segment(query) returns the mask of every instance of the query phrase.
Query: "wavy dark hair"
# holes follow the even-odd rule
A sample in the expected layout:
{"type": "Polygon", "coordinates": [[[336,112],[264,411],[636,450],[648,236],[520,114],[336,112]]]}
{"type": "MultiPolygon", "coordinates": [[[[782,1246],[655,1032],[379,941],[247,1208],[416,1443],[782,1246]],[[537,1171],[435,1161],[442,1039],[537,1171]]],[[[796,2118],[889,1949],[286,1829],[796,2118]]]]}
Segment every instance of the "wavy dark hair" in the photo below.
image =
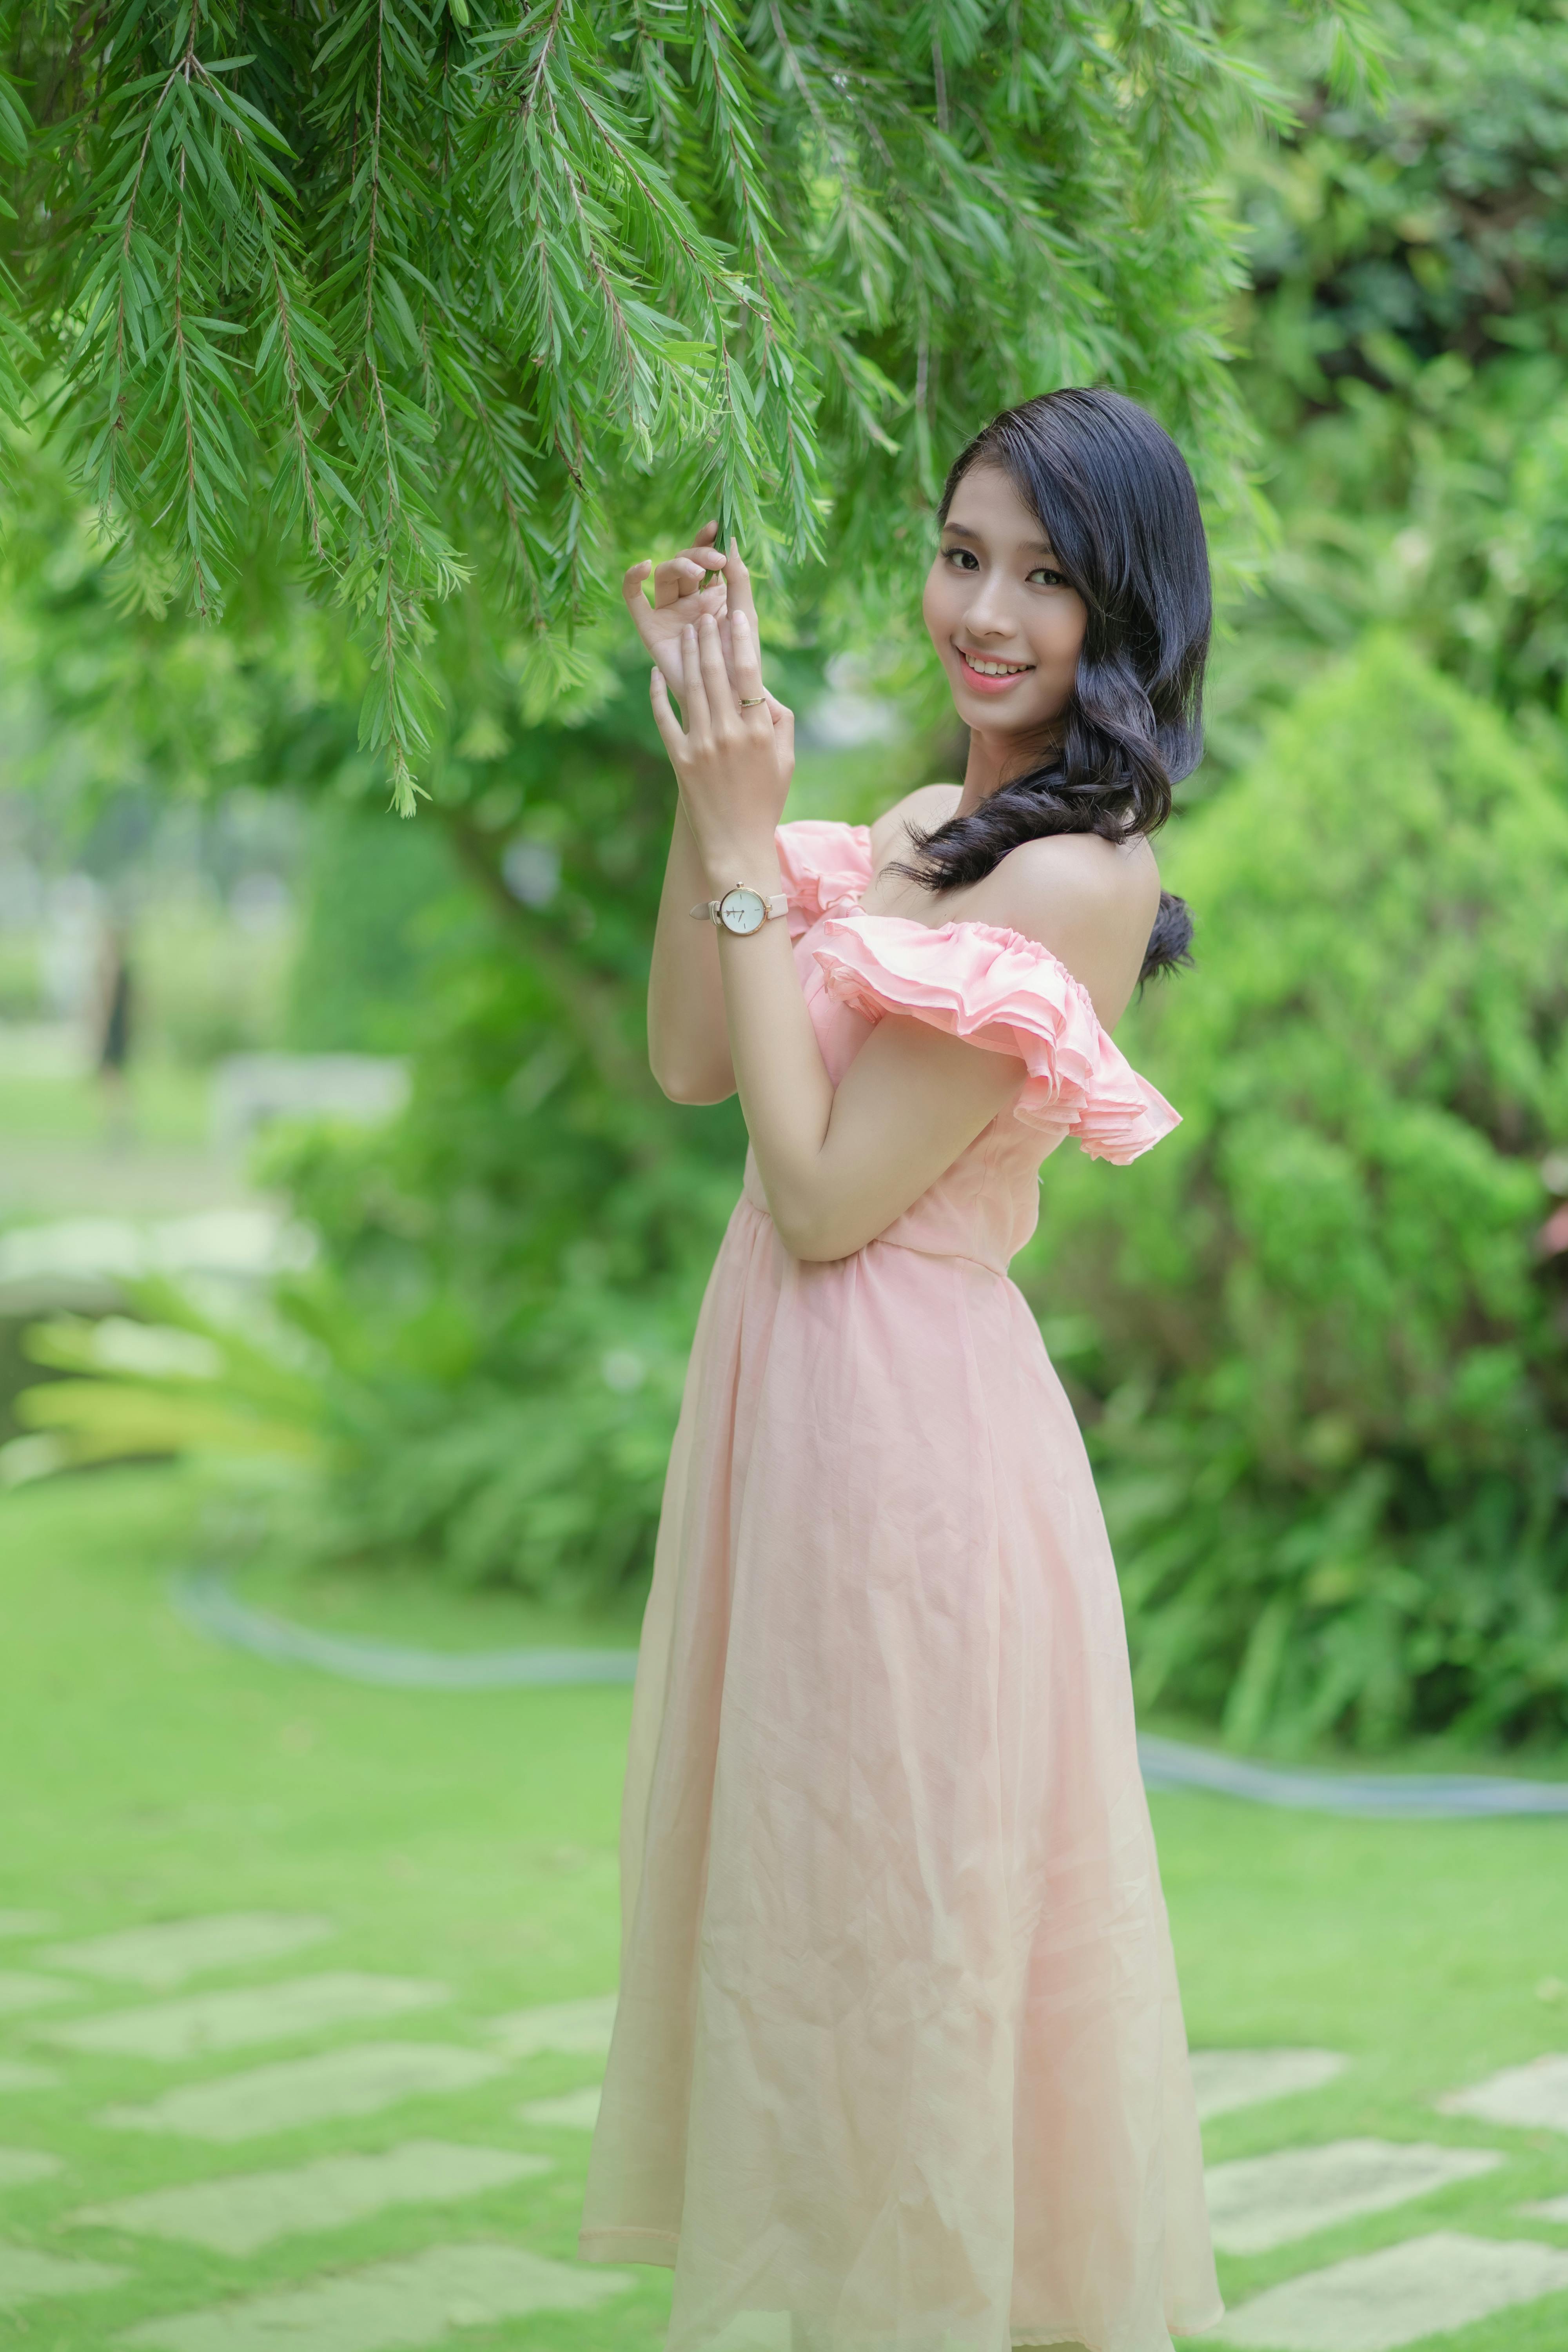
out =
{"type": "MultiPolygon", "coordinates": [[[[963,478],[978,464],[1003,469],[1048,535],[1058,567],[1081,598],[1089,615],[1073,691],[1052,745],[973,812],[929,831],[910,828],[918,862],[899,868],[937,892],[974,884],[1024,841],[1047,835],[1092,832],[1114,842],[1153,833],[1170,814],[1173,787],[1202,757],[1201,699],[1213,613],[1206,542],[1195,487],[1184,457],[1171,436],[1138,404],[1107,388],[1064,388],[996,415],[961,452],[948,475],[938,515],[943,524],[963,478]]],[[[1163,890],[1139,980],[1192,962],[1193,915],[1184,899],[1163,890]]]]}

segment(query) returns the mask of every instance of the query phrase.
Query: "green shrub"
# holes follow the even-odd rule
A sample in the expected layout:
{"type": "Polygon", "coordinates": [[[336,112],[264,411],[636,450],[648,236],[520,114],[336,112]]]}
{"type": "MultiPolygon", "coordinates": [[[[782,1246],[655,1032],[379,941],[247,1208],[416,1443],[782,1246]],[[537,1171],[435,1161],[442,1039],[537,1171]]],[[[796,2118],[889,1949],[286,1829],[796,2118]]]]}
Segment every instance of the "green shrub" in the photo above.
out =
{"type": "Polygon", "coordinates": [[[1551,1202],[1540,1161],[1568,1140],[1568,814],[1500,719],[1385,637],[1323,676],[1282,719],[1253,771],[1178,827],[1167,866],[1197,912],[1199,967],[1131,1015],[1119,1042],[1183,1112],[1183,1127],[1123,1176],[1053,1161],[1031,1285],[1060,1308],[1089,1311],[1099,1339],[1075,1368],[1121,1567],[1140,1696],[1218,1719],[1238,1744],[1267,1734],[1284,1746],[1337,1731],[1366,1746],[1437,1727],[1515,1739],[1568,1730],[1568,1519],[1563,1496],[1568,1399],[1558,1277],[1534,1243],[1551,1202]]]}
{"type": "Polygon", "coordinates": [[[1277,542],[1215,668],[1208,760],[1198,789],[1254,757],[1267,716],[1372,625],[1397,625],[1447,673],[1524,719],[1568,710],[1568,29],[1560,8],[1460,7],[1382,13],[1394,69],[1387,90],[1352,98],[1325,89],[1315,36],[1276,11],[1274,66],[1293,93],[1298,119],[1279,134],[1240,142],[1233,159],[1234,195],[1246,224],[1247,278],[1232,320],[1245,394],[1268,443],[1264,478],[1281,522],[1277,542]]]}

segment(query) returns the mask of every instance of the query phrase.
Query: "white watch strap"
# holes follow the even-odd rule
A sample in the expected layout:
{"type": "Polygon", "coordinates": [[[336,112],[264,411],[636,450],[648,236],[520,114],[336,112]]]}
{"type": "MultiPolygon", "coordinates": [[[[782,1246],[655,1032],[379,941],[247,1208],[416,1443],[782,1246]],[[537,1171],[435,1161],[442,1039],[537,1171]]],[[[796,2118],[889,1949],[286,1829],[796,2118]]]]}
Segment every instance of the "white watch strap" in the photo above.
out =
{"type": "MultiPolygon", "coordinates": [[[[722,929],[719,911],[721,902],[721,897],[694,905],[689,911],[692,918],[705,919],[722,929]]],[[[787,893],[780,893],[763,898],[764,919],[783,919],[787,916],[788,903],[787,893]]],[[[742,883],[730,887],[751,887],[742,883]]]]}

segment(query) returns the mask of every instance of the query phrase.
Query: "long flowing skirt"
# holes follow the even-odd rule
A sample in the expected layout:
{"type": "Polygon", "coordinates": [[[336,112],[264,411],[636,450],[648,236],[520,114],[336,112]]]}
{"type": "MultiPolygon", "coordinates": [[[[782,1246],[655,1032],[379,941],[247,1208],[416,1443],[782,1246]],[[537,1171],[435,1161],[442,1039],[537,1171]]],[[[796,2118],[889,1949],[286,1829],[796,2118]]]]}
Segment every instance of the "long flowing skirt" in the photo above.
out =
{"type": "Polygon", "coordinates": [[[847,1260],[814,1265],[789,1257],[764,1213],[742,1198],[706,1293],[671,1461],[635,1696],[622,1834],[623,1946],[620,2000],[592,2157],[581,2249],[586,2258],[675,2266],[669,2352],[1002,2352],[1012,2344],[1079,2343],[1096,2352],[1168,2352],[1171,2332],[1207,2327],[1221,2315],[1203,2194],[1199,2136],[1165,1908],[1137,1757],[1123,1617],[1105,1528],[1078,1423],[1022,1294],[993,1266],[877,1241],[847,1260]]]}

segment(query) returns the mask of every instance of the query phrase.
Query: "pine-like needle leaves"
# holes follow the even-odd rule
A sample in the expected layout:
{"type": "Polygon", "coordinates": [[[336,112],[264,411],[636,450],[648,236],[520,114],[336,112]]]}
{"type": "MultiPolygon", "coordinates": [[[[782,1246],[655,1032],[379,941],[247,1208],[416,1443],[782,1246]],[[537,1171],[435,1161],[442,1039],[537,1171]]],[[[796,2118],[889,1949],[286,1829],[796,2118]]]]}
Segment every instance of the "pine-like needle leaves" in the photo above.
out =
{"type": "Polygon", "coordinates": [[[1060,381],[1110,379],[1150,399],[1219,474],[1238,437],[1215,320],[1233,271],[1229,228],[1207,193],[1216,146],[1257,79],[1216,35],[1205,0],[935,0],[894,16],[865,1],[579,0],[22,0],[5,26],[0,64],[0,404],[47,416],[126,550],[126,577],[215,614],[260,534],[290,546],[321,591],[353,608],[374,667],[363,732],[386,756],[400,806],[411,807],[426,732],[423,664],[433,607],[471,572],[544,635],[593,606],[610,545],[689,499],[763,561],[834,553],[875,569],[897,556],[956,443],[1002,403],[1060,381]]]}

